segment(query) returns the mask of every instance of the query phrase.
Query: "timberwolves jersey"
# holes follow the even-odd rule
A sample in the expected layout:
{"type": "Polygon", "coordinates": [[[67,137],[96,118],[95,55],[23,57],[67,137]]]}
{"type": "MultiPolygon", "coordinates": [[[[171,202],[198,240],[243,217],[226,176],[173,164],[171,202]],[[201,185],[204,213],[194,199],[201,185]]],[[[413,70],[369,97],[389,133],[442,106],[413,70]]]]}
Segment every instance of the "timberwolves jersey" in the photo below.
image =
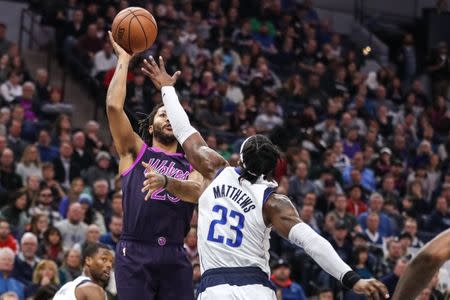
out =
{"type": "Polygon", "coordinates": [[[186,180],[192,171],[192,168],[182,153],[172,153],[168,154],[155,147],[149,147],[144,144],[136,160],[130,168],[122,174],[123,209],[124,213],[121,240],[130,240],[146,242],[151,244],[168,245],[182,245],[184,238],[188,231],[192,215],[195,205],[193,204],[184,202],[163,189],[155,190],[151,195],[150,199],[146,201],[144,200],[146,193],[141,192],[145,178],[144,174],[145,170],[141,163],[143,161],[147,163],[158,173],[181,180],[186,180]]]}
{"type": "Polygon", "coordinates": [[[205,190],[199,200],[198,239],[198,246],[202,273],[210,269],[236,267],[258,267],[267,274],[270,274],[269,262],[269,237],[271,229],[265,226],[262,209],[264,203],[274,191],[276,187],[276,183],[260,180],[253,184],[245,180],[239,181],[240,168],[227,167],[222,170],[205,190]]]}
{"type": "MultiPolygon", "coordinates": [[[[77,300],[76,296],[75,295],[75,291],[77,287],[87,282],[91,282],[91,280],[88,276],[81,275],[74,280],[67,283],[61,287],[55,295],[53,299],[54,300],[77,300]]],[[[107,299],[106,296],[106,292],[105,295],[105,299],[107,299]]]]}

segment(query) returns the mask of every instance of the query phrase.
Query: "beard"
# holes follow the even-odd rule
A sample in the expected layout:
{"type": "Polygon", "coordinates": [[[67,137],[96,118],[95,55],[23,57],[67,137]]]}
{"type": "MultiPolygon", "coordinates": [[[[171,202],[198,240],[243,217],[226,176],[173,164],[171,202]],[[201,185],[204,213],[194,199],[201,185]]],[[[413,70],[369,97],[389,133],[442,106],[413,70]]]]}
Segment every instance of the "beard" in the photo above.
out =
{"type": "Polygon", "coordinates": [[[163,132],[163,128],[161,127],[159,128],[154,128],[153,136],[156,140],[162,144],[166,145],[170,145],[176,142],[177,141],[175,137],[171,132],[171,134],[167,134],[163,132]]]}

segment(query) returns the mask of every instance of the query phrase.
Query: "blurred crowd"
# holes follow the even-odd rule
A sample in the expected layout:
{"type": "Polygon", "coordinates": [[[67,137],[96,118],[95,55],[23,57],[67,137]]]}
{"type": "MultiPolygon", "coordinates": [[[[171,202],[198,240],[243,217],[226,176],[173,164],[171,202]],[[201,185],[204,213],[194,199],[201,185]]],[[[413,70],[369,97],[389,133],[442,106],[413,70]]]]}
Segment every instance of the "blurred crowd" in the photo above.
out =
{"type": "MultiPolygon", "coordinates": [[[[141,59],[150,55],[164,57],[169,74],[181,69],[182,74],[176,85],[180,100],[195,126],[203,133],[209,146],[222,154],[233,165],[237,165],[239,147],[245,138],[256,133],[267,134],[284,153],[274,174],[279,184],[277,192],[288,195],[296,206],[303,221],[330,241],[341,257],[364,278],[377,277],[387,285],[391,294],[410,259],[431,237],[450,227],[450,116],[448,94],[450,69],[447,45],[440,42],[425,60],[420,59],[413,34],[406,34],[391,63],[376,70],[361,71],[371,53],[364,54],[345,36],[335,32],[330,19],[320,18],[312,1],[274,0],[250,1],[170,1],[105,1],[60,0],[48,6],[30,0],[32,9],[41,15],[43,24],[54,27],[57,59],[76,76],[86,76],[98,82],[99,94],[104,93],[114,72],[116,59],[106,35],[116,14],[127,6],[142,6],[152,12],[158,23],[158,37],[153,47],[136,58],[129,73],[125,109],[137,132],[140,113],[147,113],[162,100],[160,95],[140,70],[141,59]],[[424,84],[423,77],[430,78],[429,86],[424,84]]],[[[5,39],[6,26],[0,23],[0,207],[0,270],[3,274],[0,294],[11,290],[21,299],[50,291],[80,275],[80,250],[88,243],[100,240],[114,248],[122,229],[122,215],[120,179],[117,175],[117,156],[113,148],[99,138],[100,124],[91,120],[82,128],[73,128],[71,121],[74,103],[65,102],[59,87],[49,85],[47,69],[38,69],[33,75],[28,71],[15,43],[5,39]]],[[[273,233],[271,241],[272,279],[283,299],[305,299],[311,295],[321,299],[364,299],[346,291],[303,252],[273,233]]],[[[419,299],[447,299],[448,276],[443,268],[419,299]]],[[[194,286],[198,286],[200,275],[196,242],[196,213],[186,239],[185,248],[194,268],[194,286]]],[[[112,298],[115,293],[112,283],[107,291],[112,298]]]]}

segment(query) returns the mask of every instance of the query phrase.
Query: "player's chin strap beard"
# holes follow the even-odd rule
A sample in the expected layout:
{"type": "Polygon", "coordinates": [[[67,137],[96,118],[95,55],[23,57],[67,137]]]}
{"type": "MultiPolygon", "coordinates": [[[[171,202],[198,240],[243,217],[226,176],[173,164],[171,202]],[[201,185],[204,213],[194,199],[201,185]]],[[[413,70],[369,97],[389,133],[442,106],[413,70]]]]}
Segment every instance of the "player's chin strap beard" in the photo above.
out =
{"type": "Polygon", "coordinates": [[[258,175],[252,172],[246,167],[243,156],[243,150],[246,143],[250,140],[251,136],[246,139],[245,139],[240,148],[240,159],[242,166],[246,171],[247,172],[251,175],[256,177],[260,177],[258,175]]]}

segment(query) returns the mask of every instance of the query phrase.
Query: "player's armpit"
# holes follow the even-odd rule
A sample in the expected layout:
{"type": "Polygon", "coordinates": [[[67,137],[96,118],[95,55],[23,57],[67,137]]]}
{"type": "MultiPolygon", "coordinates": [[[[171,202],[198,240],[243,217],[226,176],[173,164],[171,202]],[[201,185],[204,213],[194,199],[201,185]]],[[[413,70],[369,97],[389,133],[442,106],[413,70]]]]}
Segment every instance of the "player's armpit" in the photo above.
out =
{"type": "Polygon", "coordinates": [[[272,225],[275,230],[282,236],[287,239],[290,231],[292,227],[301,222],[300,218],[297,211],[295,207],[287,196],[279,194],[273,193],[266,202],[263,207],[263,212],[266,225],[272,225]]]}
{"type": "Polygon", "coordinates": [[[107,300],[105,296],[105,292],[104,291],[99,285],[92,283],[86,283],[76,288],[75,292],[76,298],[78,300],[107,300]]]}
{"type": "Polygon", "coordinates": [[[182,145],[187,157],[193,168],[200,172],[204,179],[212,180],[216,174],[218,170],[227,166],[228,166],[228,162],[218,153],[212,149],[208,147],[208,146],[200,134],[201,133],[196,132],[187,138],[183,145],[182,145]]]}

